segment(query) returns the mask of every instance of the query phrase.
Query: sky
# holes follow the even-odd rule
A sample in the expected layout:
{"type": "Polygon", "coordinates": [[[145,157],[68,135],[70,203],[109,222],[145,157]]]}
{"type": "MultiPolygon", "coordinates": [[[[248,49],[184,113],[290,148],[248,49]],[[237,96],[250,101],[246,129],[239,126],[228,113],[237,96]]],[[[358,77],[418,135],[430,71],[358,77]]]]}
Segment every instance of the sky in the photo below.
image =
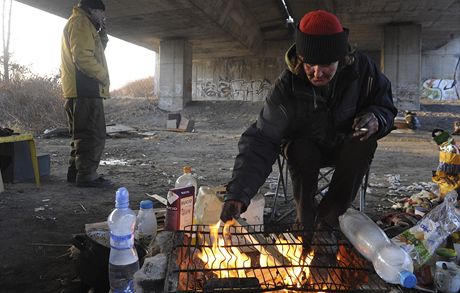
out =
{"type": "MultiPolygon", "coordinates": [[[[10,47],[10,52],[12,55],[12,61],[19,64],[29,66],[32,72],[41,75],[47,75],[58,74],[60,63],[60,50],[62,30],[67,20],[54,15],[31,7],[15,1],[13,1],[10,47]]],[[[121,40],[111,36],[109,30],[109,41],[105,52],[108,65],[111,82],[111,90],[117,89],[129,82],[155,75],[155,52],[144,48],[121,40]]],[[[110,30],[110,22],[108,26],[110,30]]]]}

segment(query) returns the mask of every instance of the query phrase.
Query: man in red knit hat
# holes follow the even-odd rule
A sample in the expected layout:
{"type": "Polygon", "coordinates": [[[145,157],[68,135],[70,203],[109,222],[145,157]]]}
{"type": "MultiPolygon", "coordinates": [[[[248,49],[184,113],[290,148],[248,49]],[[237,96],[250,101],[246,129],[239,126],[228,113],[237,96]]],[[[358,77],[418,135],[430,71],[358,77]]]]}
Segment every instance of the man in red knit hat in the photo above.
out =
{"type": "Polygon", "coordinates": [[[243,133],[239,142],[239,153],[235,161],[232,178],[228,185],[223,208],[221,214],[221,220],[226,221],[245,211],[253,197],[271,172],[273,165],[281,151],[286,158],[293,185],[293,192],[297,209],[297,221],[303,223],[307,229],[313,228],[315,223],[337,227],[339,215],[343,214],[351,204],[356,195],[363,178],[369,168],[377,146],[377,140],[385,136],[391,131],[397,110],[394,106],[390,83],[368,56],[350,49],[348,42],[348,30],[343,27],[336,16],[325,11],[319,10],[305,14],[297,27],[295,44],[288,50],[285,56],[287,68],[276,81],[256,122],[243,133]],[[326,166],[336,166],[329,189],[318,205],[315,199],[319,169],[326,166]]]}

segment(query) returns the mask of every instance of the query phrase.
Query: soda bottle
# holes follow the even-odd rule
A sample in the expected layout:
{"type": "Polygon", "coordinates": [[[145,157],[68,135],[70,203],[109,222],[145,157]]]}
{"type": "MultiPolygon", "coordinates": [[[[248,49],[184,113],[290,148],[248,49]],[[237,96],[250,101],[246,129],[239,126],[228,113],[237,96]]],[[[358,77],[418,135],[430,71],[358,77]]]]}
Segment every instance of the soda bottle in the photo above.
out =
{"type": "Polygon", "coordinates": [[[137,228],[135,233],[135,237],[146,249],[152,240],[156,238],[157,232],[157,221],[155,213],[153,209],[153,202],[150,200],[144,200],[140,202],[140,208],[137,217],[137,228]]]}
{"type": "Polygon", "coordinates": [[[109,258],[109,281],[112,293],[134,293],[134,286],[133,275],[139,268],[139,263],[137,253],[134,247],[134,229],[136,221],[136,215],[129,207],[129,195],[128,190],[124,187],[117,189],[116,196],[115,209],[112,211],[107,220],[110,231],[110,244],[111,246],[109,258]]]}
{"type": "Polygon", "coordinates": [[[340,229],[352,244],[367,260],[371,261],[377,274],[385,281],[389,283],[401,285],[408,288],[414,288],[416,284],[416,278],[413,272],[413,264],[412,260],[406,251],[391,241],[380,227],[367,216],[359,211],[350,208],[343,214],[339,218],[340,229]]]}
{"type": "Polygon", "coordinates": [[[183,169],[183,174],[177,178],[176,182],[175,183],[175,188],[178,188],[190,186],[194,186],[194,194],[196,198],[197,192],[197,180],[192,176],[191,171],[191,167],[189,166],[184,166],[183,169]]]}

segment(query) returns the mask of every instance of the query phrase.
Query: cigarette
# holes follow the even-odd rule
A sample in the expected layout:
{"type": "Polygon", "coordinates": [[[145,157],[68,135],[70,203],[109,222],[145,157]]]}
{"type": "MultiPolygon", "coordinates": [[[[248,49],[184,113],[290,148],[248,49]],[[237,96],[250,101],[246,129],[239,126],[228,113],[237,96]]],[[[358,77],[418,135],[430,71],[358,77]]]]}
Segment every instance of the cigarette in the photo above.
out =
{"type": "Polygon", "coordinates": [[[359,131],[366,132],[370,129],[367,128],[360,128],[359,131]]]}

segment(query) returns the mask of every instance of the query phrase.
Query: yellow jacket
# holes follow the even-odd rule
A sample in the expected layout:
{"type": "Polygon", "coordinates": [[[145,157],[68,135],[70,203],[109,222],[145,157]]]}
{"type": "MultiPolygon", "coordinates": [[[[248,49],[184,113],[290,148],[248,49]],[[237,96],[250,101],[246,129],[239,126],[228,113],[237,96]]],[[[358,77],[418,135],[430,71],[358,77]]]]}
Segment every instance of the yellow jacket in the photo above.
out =
{"type": "Polygon", "coordinates": [[[109,98],[109,75],[103,47],[100,37],[87,12],[78,7],[74,7],[72,14],[68,20],[63,32],[61,50],[61,79],[63,94],[65,98],[84,97],[96,97],[109,98]]]}

